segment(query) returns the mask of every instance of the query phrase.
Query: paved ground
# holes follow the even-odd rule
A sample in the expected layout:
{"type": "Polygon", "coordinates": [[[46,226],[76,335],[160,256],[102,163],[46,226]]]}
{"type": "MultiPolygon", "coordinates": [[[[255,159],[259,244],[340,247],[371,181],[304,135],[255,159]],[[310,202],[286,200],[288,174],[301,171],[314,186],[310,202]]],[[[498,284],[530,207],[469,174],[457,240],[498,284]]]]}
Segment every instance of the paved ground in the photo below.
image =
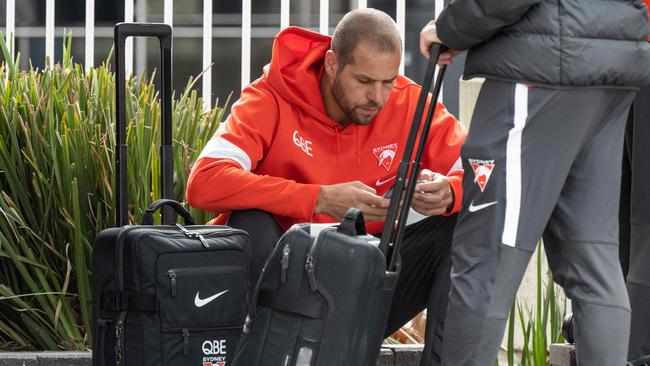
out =
{"type": "MultiPolygon", "coordinates": [[[[91,366],[91,352],[0,352],[0,366],[91,366]]],[[[377,366],[417,366],[420,358],[421,346],[407,346],[391,345],[390,348],[386,348],[382,350],[377,366]]]]}

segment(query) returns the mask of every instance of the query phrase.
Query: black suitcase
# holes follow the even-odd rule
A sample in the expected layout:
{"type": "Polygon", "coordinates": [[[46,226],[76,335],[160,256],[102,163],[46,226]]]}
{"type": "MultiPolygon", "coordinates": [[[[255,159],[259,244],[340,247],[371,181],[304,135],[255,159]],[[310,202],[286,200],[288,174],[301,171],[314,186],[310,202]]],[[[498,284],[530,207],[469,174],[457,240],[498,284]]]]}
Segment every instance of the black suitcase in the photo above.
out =
{"type": "Polygon", "coordinates": [[[415,157],[413,152],[440,50],[437,45],[428,64],[424,83],[393,192],[389,209],[381,240],[365,233],[364,218],[358,209],[350,209],[341,223],[335,226],[325,226],[317,224],[296,224],[284,234],[266,264],[256,289],[254,297],[235,356],[234,366],[372,366],[376,364],[386,328],[390,306],[400,270],[400,263],[398,251],[410,204],[399,207],[399,202],[411,202],[420,167],[421,158],[444,74],[444,67],[439,72],[415,157]]]}
{"type": "Polygon", "coordinates": [[[99,233],[94,243],[93,261],[93,365],[126,365],[130,366],[155,365],[184,366],[225,365],[230,363],[246,316],[250,251],[248,233],[223,226],[193,226],[191,216],[179,203],[170,199],[162,199],[153,203],[143,216],[143,225],[127,225],[127,163],[125,100],[123,92],[125,85],[123,52],[125,39],[130,36],[145,36],[156,37],[160,40],[162,55],[162,132],[161,163],[163,197],[171,198],[172,178],[171,78],[171,27],[164,24],[136,23],[122,23],[115,26],[117,111],[116,138],[119,148],[116,158],[117,177],[116,182],[117,228],[106,229],[99,233]],[[152,226],[154,212],[163,207],[163,225],[152,226]],[[174,211],[184,217],[186,225],[175,224],[174,211]]]}

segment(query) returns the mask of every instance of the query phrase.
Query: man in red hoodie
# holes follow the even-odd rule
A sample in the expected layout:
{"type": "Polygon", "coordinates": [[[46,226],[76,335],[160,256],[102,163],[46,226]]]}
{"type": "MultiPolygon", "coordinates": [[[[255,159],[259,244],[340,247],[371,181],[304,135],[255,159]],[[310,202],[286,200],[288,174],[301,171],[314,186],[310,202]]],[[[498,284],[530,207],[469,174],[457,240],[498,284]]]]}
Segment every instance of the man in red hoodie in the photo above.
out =
{"type": "MultiPolygon", "coordinates": [[[[248,231],[252,238],[251,280],[254,284],[280,235],[292,224],[302,222],[338,222],[350,207],[360,208],[366,218],[368,233],[381,233],[389,201],[385,196],[393,185],[421,87],[398,73],[401,58],[402,42],[394,22],[387,14],[371,9],[352,11],[342,19],[331,38],[292,26],[278,34],[274,42],[272,59],[261,77],[242,90],[239,101],[233,105],[230,115],[206,146],[192,169],[187,188],[187,200],[194,207],[221,214],[213,223],[225,223],[248,231]]],[[[427,343],[422,365],[437,364],[442,325],[448,295],[449,273],[449,249],[455,222],[455,212],[460,210],[462,171],[459,159],[460,147],[466,134],[461,124],[438,102],[422,163],[422,170],[413,203],[401,250],[403,265],[389,321],[387,336],[425,308],[428,308],[427,343]]]]}

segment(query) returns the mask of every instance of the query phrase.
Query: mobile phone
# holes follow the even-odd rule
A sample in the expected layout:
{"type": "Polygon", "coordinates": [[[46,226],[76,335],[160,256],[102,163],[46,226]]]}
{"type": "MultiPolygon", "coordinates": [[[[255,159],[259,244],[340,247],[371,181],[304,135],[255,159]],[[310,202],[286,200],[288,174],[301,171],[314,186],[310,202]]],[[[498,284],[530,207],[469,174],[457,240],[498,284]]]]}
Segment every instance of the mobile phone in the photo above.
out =
{"type": "MultiPolygon", "coordinates": [[[[383,196],[385,198],[390,198],[392,194],[394,188],[394,184],[383,196]]],[[[407,179],[403,187],[403,190],[405,190],[408,184],[408,180],[407,179]]],[[[417,184],[426,182],[425,181],[425,180],[418,179],[417,182],[417,184]]]]}

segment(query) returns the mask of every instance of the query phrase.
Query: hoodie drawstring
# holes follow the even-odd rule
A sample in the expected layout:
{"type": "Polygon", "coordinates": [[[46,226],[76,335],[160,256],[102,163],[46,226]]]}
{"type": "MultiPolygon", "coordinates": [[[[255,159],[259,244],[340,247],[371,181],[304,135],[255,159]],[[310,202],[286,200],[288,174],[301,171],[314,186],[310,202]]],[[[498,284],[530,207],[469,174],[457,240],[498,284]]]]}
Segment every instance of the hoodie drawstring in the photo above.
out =
{"type": "MultiPolygon", "coordinates": [[[[341,133],[340,129],[336,126],[334,126],[337,147],[336,152],[336,159],[337,167],[340,167],[341,141],[341,133]]],[[[355,136],[355,152],[357,164],[361,163],[360,155],[359,130],[358,126],[354,126],[355,136]]]]}
{"type": "Polygon", "coordinates": [[[359,130],[358,126],[355,126],[356,142],[355,140],[356,148],[355,152],[356,154],[357,164],[360,164],[359,149],[359,130]]]}
{"type": "Polygon", "coordinates": [[[340,136],[339,129],[335,126],[334,128],[336,136],[337,147],[336,158],[337,167],[340,167],[340,161],[339,157],[340,153],[340,136]]]}

